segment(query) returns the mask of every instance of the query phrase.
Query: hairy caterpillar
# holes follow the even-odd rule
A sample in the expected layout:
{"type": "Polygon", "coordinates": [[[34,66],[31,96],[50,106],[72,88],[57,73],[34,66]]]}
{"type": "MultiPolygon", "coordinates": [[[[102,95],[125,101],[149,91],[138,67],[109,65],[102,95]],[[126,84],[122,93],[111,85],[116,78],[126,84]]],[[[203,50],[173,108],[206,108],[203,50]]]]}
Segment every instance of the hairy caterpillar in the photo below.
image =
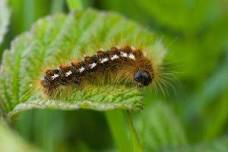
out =
{"type": "Polygon", "coordinates": [[[45,89],[45,92],[50,93],[57,88],[61,86],[71,85],[82,86],[87,83],[93,83],[98,80],[102,80],[107,81],[110,79],[117,80],[121,82],[128,82],[135,85],[140,87],[150,85],[153,81],[155,77],[156,73],[152,63],[148,58],[146,58],[141,50],[130,46],[126,46],[121,48],[113,47],[109,50],[105,51],[99,50],[95,55],[91,56],[86,56],[83,61],[77,62],[75,61],[71,62],[71,65],[61,65],[59,68],[46,70],[45,74],[41,82],[42,87],[45,89]]]}

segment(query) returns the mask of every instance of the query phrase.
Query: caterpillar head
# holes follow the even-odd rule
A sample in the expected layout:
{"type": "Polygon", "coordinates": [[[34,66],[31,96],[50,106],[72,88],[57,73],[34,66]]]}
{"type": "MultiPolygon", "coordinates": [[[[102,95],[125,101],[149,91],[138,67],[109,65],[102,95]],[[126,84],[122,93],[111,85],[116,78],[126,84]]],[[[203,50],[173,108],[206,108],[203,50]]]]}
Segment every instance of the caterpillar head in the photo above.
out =
{"type": "Polygon", "coordinates": [[[138,70],[134,75],[134,80],[141,86],[148,86],[152,81],[152,77],[149,72],[148,72],[144,70],[138,70]]]}
{"type": "Polygon", "coordinates": [[[155,72],[154,74],[155,69],[154,69],[153,65],[149,59],[145,57],[141,51],[136,52],[138,53],[134,53],[136,54],[136,58],[135,65],[133,66],[134,68],[132,72],[133,72],[133,79],[137,84],[137,85],[141,87],[146,86],[147,86],[153,83],[154,79],[155,72]]]}

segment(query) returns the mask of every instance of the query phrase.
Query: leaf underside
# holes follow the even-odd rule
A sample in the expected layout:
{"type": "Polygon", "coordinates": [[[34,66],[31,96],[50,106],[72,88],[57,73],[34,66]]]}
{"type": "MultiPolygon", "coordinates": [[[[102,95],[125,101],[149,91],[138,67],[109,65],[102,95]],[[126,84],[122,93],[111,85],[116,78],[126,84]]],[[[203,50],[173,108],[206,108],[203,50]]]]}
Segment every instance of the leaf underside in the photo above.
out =
{"type": "Polygon", "coordinates": [[[62,64],[69,64],[72,59],[82,59],[84,55],[92,55],[100,48],[108,49],[113,46],[119,46],[130,45],[145,49],[146,53],[152,56],[156,64],[160,64],[165,53],[165,50],[159,40],[156,40],[154,35],[133,22],[126,19],[117,14],[113,13],[101,12],[90,9],[89,10],[72,12],[68,15],[58,14],[41,19],[35,23],[30,31],[19,36],[13,41],[10,50],[5,50],[2,65],[0,79],[0,105],[3,111],[7,113],[11,116],[21,111],[36,108],[53,108],[66,110],[81,109],[108,110],[115,109],[120,109],[137,110],[143,107],[141,89],[129,87],[123,84],[114,85],[96,85],[83,90],[75,89],[69,93],[63,91],[62,96],[57,99],[45,97],[39,82],[47,68],[55,68],[62,64]]]}

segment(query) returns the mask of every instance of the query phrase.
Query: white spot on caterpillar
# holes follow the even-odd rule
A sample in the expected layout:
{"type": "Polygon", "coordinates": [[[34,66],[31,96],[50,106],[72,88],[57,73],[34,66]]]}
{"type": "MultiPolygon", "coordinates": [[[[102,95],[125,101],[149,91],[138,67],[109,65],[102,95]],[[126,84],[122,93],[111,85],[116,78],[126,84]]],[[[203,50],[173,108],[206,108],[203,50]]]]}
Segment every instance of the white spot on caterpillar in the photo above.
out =
{"type": "Polygon", "coordinates": [[[85,69],[86,68],[83,67],[79,68],[79,72],[82,73],[85,69]]]}
{"type": "Polygon", "coordinates": [[[71,75],[72,73],[72,71],[69,71],[65,73],[66,78],[67,77],[71,75]]]}
{"type": "Polygon", "coordinates": [[[94,69],[92,68],[96,67],[97,64],[95,63],[91,63],[93,64],[89,64],[90,69],[94,69]]]}
{"type": "Polygon", "coordinates": [[[120,55],[123,57],[128,57],[127,53],[123,52],[120,52],[120,55]]]}
{"type": "Polygon", "coordinates": [[[51,76],[52,81],[53,80],[58,77],[60,76],[57,74],[53,74],[55,75],[51,76]]]}
{"type": "Polygon", "coordinates": [[[115,54],[115,55],[112,56],[111,59],[112,60],[118,59],[119,57],[119,56],[115,54]]]}
{"type": "Polygon", "coordinates": [[[108,57],[100,59],[100,63],[104,63],[108,61],[110,59],[108,57]]]}
{"type": "Polygon", "coordinates": [[[135,60],[135,57],[131,52],[128,57],[131,59],[135,60]]]}

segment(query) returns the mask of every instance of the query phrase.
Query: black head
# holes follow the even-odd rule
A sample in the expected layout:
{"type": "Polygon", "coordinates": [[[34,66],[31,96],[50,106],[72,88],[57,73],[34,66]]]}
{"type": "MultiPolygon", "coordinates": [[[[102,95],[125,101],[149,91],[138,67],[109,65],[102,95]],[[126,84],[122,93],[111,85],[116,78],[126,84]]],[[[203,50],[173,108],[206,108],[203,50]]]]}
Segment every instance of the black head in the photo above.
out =
{"type": "Polygon", "coordinates": [[[140,70],[136,72],[134,76],[134,80],[140,84],[140,85],[145,86],[149,85],[152,81],[152,78],[150,74],[149,73],[149,72],[142,70],[140,70]]]}

